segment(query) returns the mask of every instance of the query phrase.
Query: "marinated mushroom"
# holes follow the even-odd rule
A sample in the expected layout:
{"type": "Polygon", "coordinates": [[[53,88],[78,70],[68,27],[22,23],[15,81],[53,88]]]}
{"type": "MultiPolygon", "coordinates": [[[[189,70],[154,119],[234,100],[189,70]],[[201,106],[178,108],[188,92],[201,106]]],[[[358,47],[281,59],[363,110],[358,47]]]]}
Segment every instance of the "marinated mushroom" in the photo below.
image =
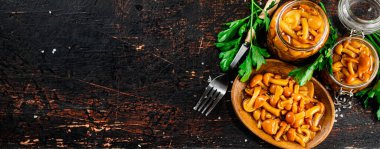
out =
{"type": "Polygon", "coordinates": [[[243,103],[243,107],[245,111],[249,112],[253,112],[255,110],[253,106],[255,101],[258,96],[261,89],[261,87],[255,87],[254,92],[250,100],[245,100],[243,103]]]}
{"type": "Polygon", "coordinates": [[[276,106],[277,103],[280,98],[280,97],[283,93],[283,88],[280,86],[276,86],[276,88],[274,96],[272,96],[271,100],[270,98],[270,103],[272,106],[276,106]]]}
{"type": "Polygon", "coordinates": [[[263,83],[267,86],[269,86],[269,83],[272,83],[276,85],[286,86],[288,84],[289,80],[287,79],[278,79],[274,78],[274,74],[272,73],[266,73],[265,75],[264,73],[263,79],[263,83]]]}
{"type": "Polygon", "coordinates": [[[310,130],[315,132],[320,130],[321,127],[320,127],[319,123],[323,115],[324,114],[318,113],[317,112],[313,118],[312,126],[311,126],[310,130]]]}
{"type": "Polygon", "coordinates": [[[276,141],[280,141],[280,137],[283,135],[285,130],[287,126],[287,123],[285,122],[281,122],[280,124],[280,128],[276,135],[275,134],[275,139],[276,141]]]}
{"type": "Polygon", "coordinates": [[[286,122],[291,125],[294,123],[296,119],[295,120],[295,116],[293,112],[288,112],[286,116],[286,122]]]}
{"type": "Polygon", "coordinates": [[[259,74],[255,76],[251,79],[250,84],[250,86],[253,87],[257,85],[257,84],[261,84],[262,83],[263,75],[259,74]]]}
{"type": "Polygon", "coordinates": [[[253,112],[253,116],[255,120],[259,120],[260,118],[260,114],[261,114],[260,110],[256,110],[253,112]]]}
{"type": "Polygon", "coordinates": [[[263,122],[266,118],[266,110],[263,108],[262,108],[260,117],[262,121],[263,119],[263,122]]]}
{"type": "Polygon", "coordinates": [[[272,135],[276,134],[277,131],[279,126],[278,125],[277,121],[273,119],[268,119],[264,121],[263,120],[262,126],[264,131],[269,134],[272,135]]]}
{"type": "Polygon", "coordinates": [[[287,109],[285,108],[289,105],[292,105],[293,101],[293,100],[291,97],[290,99],[278,102],[277,108],[278,107],[280,109],[287,109]]]}
{"type": "Polygon", "coordinates": [[[254,108],[256,109],[262,107],[268,98],[269,97],[261,95],[259,96],[258,96],[254,104],[254,108]]]}
{"type": "Polygon", "coordinates": [[[294,142],[295,140],[296,134],[296,130],[294,128],[290,128],[287,132],[286,135],[287,139],[290,141],[294,142]]]}
{"type": "Polygon", "coordinates": [[[308,91],[308,96],[311,98],[315,97],[314,96],[314,84],[311,82],[309,82],[305,85],[307,85],[308,91]]]}
{"type": "Polygon", "coordinates": [[[269,86],[269,80],[275,75],[272,73],[265,73],[263,79],[263,83],[267,86],[269,86]]]}
{"type": "Polygon", "coordinates": [[[305,118],[311,117],[312,116],[316,113],[320,111],[321,107],[320,109],[320,106],[316,105],[318,106],[315,106],[307,110],[306,110],[305,114],[305,118]]]}
{"type": "Polygon", "coordinates": [[[273,114],[278,117],[280,116],[280,114],[281,110],[273,107],[269,104],[266,102],[264,102],[263,107],[265,110],[273,114]]]}

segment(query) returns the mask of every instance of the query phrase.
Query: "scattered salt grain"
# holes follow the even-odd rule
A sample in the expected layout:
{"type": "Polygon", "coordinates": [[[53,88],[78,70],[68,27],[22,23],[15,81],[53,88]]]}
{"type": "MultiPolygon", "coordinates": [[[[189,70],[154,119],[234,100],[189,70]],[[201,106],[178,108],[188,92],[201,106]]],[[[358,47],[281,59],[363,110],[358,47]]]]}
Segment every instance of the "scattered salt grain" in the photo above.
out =
{"type": "Polygon", "coordinates": [[[248,142],[247,138],[246,140],[245,138],[244,142],[248,142]]]}
{"type": "Polygon", "coordinates": [[[53,53],[54,55],[57,50],[54,48],[52,51],[52,55],[53,53]]]}
{"type": "Polygon", "coordinates": [[[222,118],[219,116],[218,119],[219,120],[222,118]]]}

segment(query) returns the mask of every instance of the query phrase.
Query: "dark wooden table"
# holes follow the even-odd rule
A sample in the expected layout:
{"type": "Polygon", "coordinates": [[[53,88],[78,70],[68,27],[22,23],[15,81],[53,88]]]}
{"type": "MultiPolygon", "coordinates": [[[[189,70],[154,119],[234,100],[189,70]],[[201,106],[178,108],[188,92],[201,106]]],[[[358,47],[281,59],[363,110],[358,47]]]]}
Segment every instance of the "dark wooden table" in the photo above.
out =
{"type": "MultiPolygon", "coordinates": [[[[40,0],[0,0],[0,147],[112,147],[145,148],[160,147],[164,148],[201,147],[246,148],[273,147],[250,132],[239,120],[233,111],[228,94],[208,118],[191,110],[203,91],[208,79],[220,73],[218,55],[219,51],[213,46],[216,34],[222,29],[222,23],[249,15],[248,3],[242,0],[84,0],[44,1],[40,0]]],[[[353,109],[340,109],[334,128],[328,137],[318,148],[367,147],[380,147],[380,123],[375,120],[375,114],[369,109],[364,109],[360,100],[355,99],[353,109]]],[[[324,0],[331,18],[340,31],[345,31],[337,17],[337,0],[330,1],[324,0]]]]}

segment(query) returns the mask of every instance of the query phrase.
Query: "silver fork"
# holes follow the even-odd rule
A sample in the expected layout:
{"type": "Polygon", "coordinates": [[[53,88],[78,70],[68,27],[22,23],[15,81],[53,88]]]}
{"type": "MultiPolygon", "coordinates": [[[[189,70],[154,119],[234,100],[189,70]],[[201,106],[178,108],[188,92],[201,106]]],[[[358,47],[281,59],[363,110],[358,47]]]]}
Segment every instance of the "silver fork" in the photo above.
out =
{"type": "MultiPolygon", "coordinates": [[[[203,115],[205,112],[205,116],[208,116],[210,112],[214,109],[217,104],[223,97],[226,93],[228,88],[230,78],[228,74],[222,74],[213,79],[206,88],[203,94],[193,109],[197,111],[201,111],[203,115]]],[[[234,70],[238,62],[248,49],[248,46],[252,38],[248,35],[252,34],[252,30],[249,30],[247,38],[246,38],[244,43],[240,48],[238,52],[233,60],[230,65],[230,71],[234,70]]]]}

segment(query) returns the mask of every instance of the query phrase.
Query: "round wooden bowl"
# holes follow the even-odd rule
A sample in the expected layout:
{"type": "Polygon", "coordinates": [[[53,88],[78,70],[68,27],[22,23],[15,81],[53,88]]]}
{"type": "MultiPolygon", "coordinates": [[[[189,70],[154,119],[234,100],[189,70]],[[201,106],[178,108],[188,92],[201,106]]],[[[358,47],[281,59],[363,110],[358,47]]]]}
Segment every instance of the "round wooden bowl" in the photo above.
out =
{"type": "MultiPolygon", "coordinates": [[[[243,96],[244,90],[247,84],[240,82],[240,78],[236,76],[231,92],[232,100],[232,104],[234,108],[235,112],[239,118],[249,130],[262,139],[271,144],[281,148],[302,148],[302,146],[297,143],[286,141],[275,141],[273,137],[267,134],[261,129],[257,128],[257,122],[253,118],[252,113],[245,112],[242,106],[243,96]]],[[[315,95],[319,101],[321,101],[325,106],[325,113],[320,122],[322,129],[318,131],[315,137],[310,141],[306,144],[306,148],[313,148],[319,144],[328,136],[332,129],[334,123],[335,115],[335,110],[334,105],[332,99],[327,91],[316,79],[312,78],[312,82],[314,83],[315,91],[315,95]]],[[[259,73],[264,73],[268,72],[280,74],[287,74],[296,67],[280,61],[279,60],[267,59],[267,64],[262,66],[260,70],[253,72],[253,75],[259,73]]]]}

